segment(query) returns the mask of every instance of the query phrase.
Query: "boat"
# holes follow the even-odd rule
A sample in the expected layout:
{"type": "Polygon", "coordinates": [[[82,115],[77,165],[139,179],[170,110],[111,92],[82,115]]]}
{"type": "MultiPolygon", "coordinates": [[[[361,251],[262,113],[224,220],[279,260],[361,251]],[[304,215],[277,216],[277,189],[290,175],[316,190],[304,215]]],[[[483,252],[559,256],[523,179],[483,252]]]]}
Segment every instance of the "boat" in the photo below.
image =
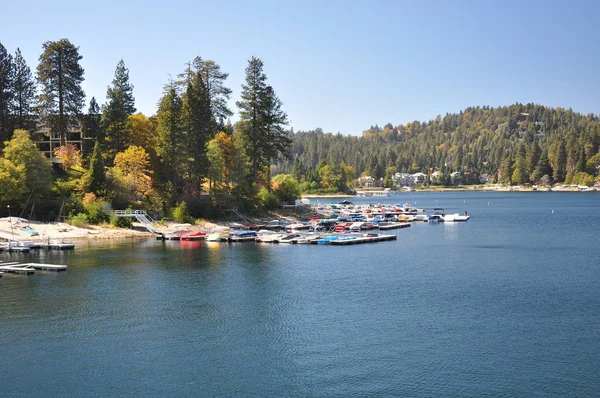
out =
{"type": "Polygon", "coordinates": [[[440,221],[447,222],[463,222],[468,221],[470,217],[466,211],[465,211],[464,215],[462,215],[458,213],[451,214],[447,214],[442,217],[440,221]]]}
{"type": "Polygon", "coordinates": [[[162,239],[167,240],[180,240],[181,237],[186,234],[190,232],[191,231],[175,231],[177,232],[167,233],[169,234],[164,234],[162,239]]]}
{"type": "Polygon", "coordinates": [[[320,239],[322,239],[322,235],[318,234],[310,233],[306,235],[297,239],[296,242],[298,244],[310,244],[315,243],[320,239]]]}
{"type": "Polygon", "coordinates": [[[427,221],[430,223],[438,223],[442,221],[445,213],[443,208],[434,208],[433,213],[429,214],[428,217],[427,221]]]}
{"type": "Polygon", "coordinates": [[[232,242],[242,242],[255,241],[258,236],[257,232],[255,231],[237,231],[231,234],[230,233],[229,240],[232,242]]]}
{"type": "Polygon", "coordinates": [[[364,222],[355,222],[351,224],[349,228],[352,231],[360,231],[366,223],[364,222]]]}
{"type": "Polygon", "coordinates": [[[334,230],[336,232],[343,232],[347,230],[350,226],[351,224],[349,223],[343,222],[335,225],[334,230]]]}
{"type": "Polygon", "coordinates": [[[303,224],[297,223],[295,224],[291,224],[286,227],[287,231],[292,232],[300,230],[307,230],[311,228],[311,225],[309,224],[303,224]]]}
{"type": "Polygon", "coordinates": [[[189,232],[180,236],[180,240],[183,241],[204,240],[206,237],[206,233],[201,231],[192,231],[194,232],[189,232]]]}
{"type": "Polygon", "coordinates": [[[206,241],[211,242],[218,242],[227,241],[229,236],[229,231],[227,230],[220,230],[222,231],[218,231],[214,232],[206,237],[206,241]]]}
{"type": "Polygon", "coordinates": [[[283,237],[280,240],[279,238],[279,243],[295,243],[294,241],[303,236],[301,234],[293,233],[292,234],[288,234],[283,237]]]}
{"type": "Polygon", "coordinates": [[[327,236],[315,241],[319,244],[328,244],[332,241],[338,240],[339,238],[339,236],[327,236]]]}

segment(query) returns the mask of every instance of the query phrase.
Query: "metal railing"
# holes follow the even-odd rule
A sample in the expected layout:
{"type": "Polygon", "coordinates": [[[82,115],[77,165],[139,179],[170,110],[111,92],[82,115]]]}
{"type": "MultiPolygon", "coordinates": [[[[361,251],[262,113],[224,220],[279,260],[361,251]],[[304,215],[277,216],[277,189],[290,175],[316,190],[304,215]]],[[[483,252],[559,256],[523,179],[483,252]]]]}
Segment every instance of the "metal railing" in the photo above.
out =
{"type": "Polygon", "coordinates": [[[134,217],[139,222],[150,232],[157,234],[162,234],[155,224],[154,220],[148,215],[146,211],[142,210],[112,210],[107,212],[108,216],[125,217],[134,217]]]}

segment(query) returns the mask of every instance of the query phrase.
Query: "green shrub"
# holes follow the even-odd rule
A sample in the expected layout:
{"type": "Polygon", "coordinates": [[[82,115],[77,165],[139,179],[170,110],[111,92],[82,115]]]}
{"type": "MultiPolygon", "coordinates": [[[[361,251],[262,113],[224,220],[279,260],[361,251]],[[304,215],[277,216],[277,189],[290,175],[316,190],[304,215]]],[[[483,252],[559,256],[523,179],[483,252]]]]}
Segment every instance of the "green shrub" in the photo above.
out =
{"type": "Polygon", "coordinates": [[[172,219],[173,219],[179,223],[194,223],[194,220],[190,215],[188,211],[186,201],[181,201],[178,206],[173,209],[172,208],[171,215],[172,219]]]}
{"type": "Polygon", "coordinates": [[[257,195],[260,205],[264,208],[268,210],[274,209],[280,206],[280,202],[275,193],[271,191],[264,187],[259,190],[257,195]]]}
{"type": "Polygon", "coordinates": [[[292,175],[286,174],[281,174],[276,176],[272,179],[272,183],[273,191],[278,198],[282,202],[294,202],[299,196],[300,198],[301,190],[300,185],[296,179],[292,175]]]}
{"type": "Polygon", "coordinates": [[[132,224],[132,220],[128,217],[121,217],[111,216],[110,219],[110,224],[117,227],[131,229],[133,225],[132,224]]]}
{"type": "Polygon", "coordinates": [[[67,222],[71,225],[77,227],[86,227],[89,223],[88,217],[87,214],[83,213],[78,213],[78,214],[68,219],[67,222]]]}

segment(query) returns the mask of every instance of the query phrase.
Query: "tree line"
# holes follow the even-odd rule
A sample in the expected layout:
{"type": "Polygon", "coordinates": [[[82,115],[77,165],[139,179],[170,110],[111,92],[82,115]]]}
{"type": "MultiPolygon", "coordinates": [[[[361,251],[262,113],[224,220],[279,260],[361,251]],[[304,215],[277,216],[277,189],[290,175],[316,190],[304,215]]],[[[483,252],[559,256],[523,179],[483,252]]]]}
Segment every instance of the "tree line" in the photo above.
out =
{"type": "Polygon", "coordinates": [[[582,115],[569,109],[547,107],[536,104],[517,104],[500,107],[470,107],[458,113],[439,116],[427,122],[416,121],[395,126],[389,123],[382,127],[375,125],[365,130],[361,137],[327,133],[319,129],[295,132],[289,158],[279,158],[273,167],[273,173],[292,173],[304,184],[318,188],[327,187],[329,183],[320,175],[324,165],[337,170],[338,180],[344,180],[349,168],[355,172],[354,178],[366,174],[390,183],[392,174],[399,172],[432,174],[437,171],[440,177],[430,180],[432,184],[448,185],[452,183],[450,173],[459,172],[462,184],[478,184],[482,175],[489,177],[491,181],[507,185],[514,184],[560,183],[590,185],[599,180],[598,174],[600,163],[600,121],[595,114],[582,115]]]}
{"type": "Polygon", "coordinates": [[[66,39],[44,42],[35,78],[18,49],[13,57],[0,42],[0,145],[3,149],[0,159],[0,185],[16,187],[0,192],[0,201],[16,207],[37,204],[37,213],[52,217],[82,214],[90,218],[102,218],[97,209],[111,203],[114,208],[139,207],[164,216],[181,203],[191,204],[196,216],[209,215],[210,209],[232,205],[251,207],[262,197],[274,198],[278,194],[285,196],[283,186],[271,183],[270,160],[287,154],[292,141],[286,128],[287,116],[273,87],[268,84],[262,60],[253,56],[248,62],[241,97],[236,103],[240,120],[233,126],[229,120],[233,113],[227,104],[232,92],[226,85],[227,75],[216,62],[199,56],[187,63],[175,80],[171,79],[165,84],[156,114],[149,117],[138,112],[135,106],[134,88],[129,79],[129,72],[123,60],[118,62],[112,82],[107,88],[106,103],[100,105],[93,96],[85,113],[84,73],[79,48],[66,39]],[[54,156],[61,162],[51,165],[35,147],[35,135],[41,126],[48,127],[60,137],[60,146],[54,149],[54,156]],[[82,127],[85,136],[94,140],[84,140],[81,148],[72,145],[68,139],[71,127],[82,127]],[[36,183],[30,181],[38,171],[44,178],[36,183]],[[14,152],[26,152],[27,156],[13,157],[14,152]]]}

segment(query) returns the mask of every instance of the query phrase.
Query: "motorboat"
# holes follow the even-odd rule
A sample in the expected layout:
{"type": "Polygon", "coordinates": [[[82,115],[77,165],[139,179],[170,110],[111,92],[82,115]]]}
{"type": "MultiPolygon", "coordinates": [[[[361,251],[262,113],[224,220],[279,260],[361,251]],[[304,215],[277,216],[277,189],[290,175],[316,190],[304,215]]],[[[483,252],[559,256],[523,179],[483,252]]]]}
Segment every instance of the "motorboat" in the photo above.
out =
{"type": "Polygon", "coordinates": [[[441,216],[441,221],[446,222],[463,222],[468,221],[470,217],[466,211],[465,211],[464,215],[462,215],[458,213],[451,214],[447,214],[442,217],[441,216]]]}
{"type": "Polygon", "coordinates": [[[181,241],[187,241],[204,240],[206,237],[206,233],[201,231],[193,231],[182,235],[180,238],[181,241]]]}
{"type": "Polygon", "coordinates": [[[293,233],[291,234],[289,234],[283,237],[279,240],[279,243],[294,243],[294,241],[303,236],[301,234],[293,233]]]}
{"type": "Polygon", "coordinates": [[[255,231],[237,231],[229,235],[229,240],[233,242],[240,242],[255,241],[258,236],[257,232],[255,231]]]}

